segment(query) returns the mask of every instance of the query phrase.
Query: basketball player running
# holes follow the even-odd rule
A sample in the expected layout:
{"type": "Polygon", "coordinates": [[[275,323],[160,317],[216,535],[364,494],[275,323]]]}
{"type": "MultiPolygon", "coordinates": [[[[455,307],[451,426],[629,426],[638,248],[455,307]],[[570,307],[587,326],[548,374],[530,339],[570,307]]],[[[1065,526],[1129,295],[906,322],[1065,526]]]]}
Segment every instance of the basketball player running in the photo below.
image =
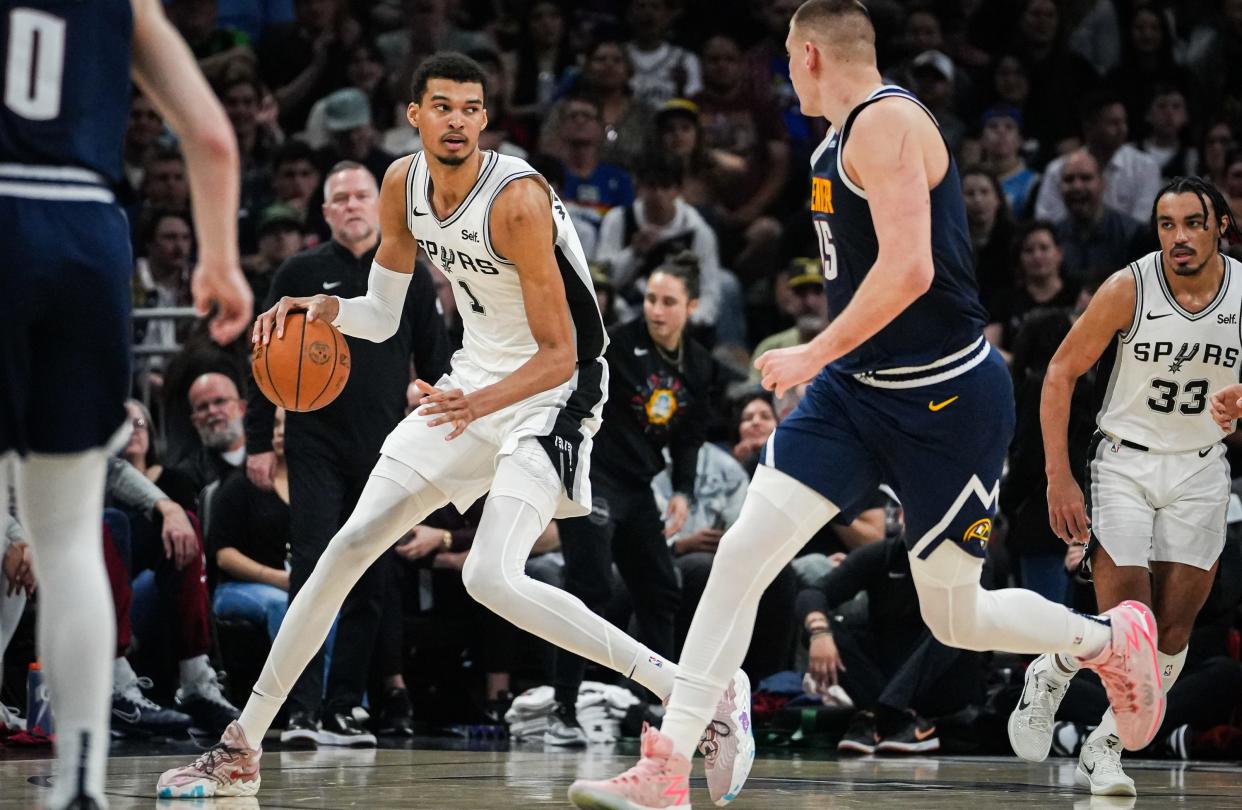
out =
{"type": "MultiPolygon", "coordinates": [[[[590,513],[589,454],[607,389],[606,336],[584,256],[564,207],[543,179],[523,161],[476,148],[486,122],[482,68],[459,53],[428,57],[414,74],[408,119],[420,132],[425,151],[392,163],[380,191],[381,239],[365,297],[344,300],[325,295],[283,299],[255,323],[255,341],[281,335],[286,314],[296,308],[332,322],[346,334],[376,341],[386,340],[395,329],[420,246],[450,279],[465,328],[463,349],[453,357],[450,373],[434,387],[420,380],[421,406],[390,433],[352,515],[332,540],[290,608],[242,716],[226,730],[220,742],[191,765],[162,774],[156,792],[164,798],[252,795],[259,789],[260,743],[293,683],[324,640],[345,596],[366,568],[409,529],[449,501],[464,512],[479,496],[490,493],[462,576],[472,597],[531,633],[637,680],[663,699],[670,696],[675,667],[599,617],[569,593],[526,577],[523,568],[533,544],[553,518],[590,513]]],[[[750,690],[740,688],[719,704],[717,738],[725,749],[709,779],[722,783],[721,795],[744,779],[754,755],[748,722],[750,690]]]]}
{"type": "Polygon", "coordinates": [[[933,118],[906,90],[883,85],[875,63],[874,30],[863,6],[853,0],[809,0],[794,14],[787,40],[792,81],[805,115],[824,115],[834,126],[812,158],[812,209],[834,319],[809,345],[769,352],[757,361],[765,387],[780,394],[813,377],[804,400],[770,438],[738,520],[723,538],[683,650],[672,698],[661,729],[644,731],[641,762],[617,779],[572,784],[569,797],[579,808],[689,808],[688,772],[695,742],[732,672],[746,653],[761,593],[817,530],[841,511],[850,519],[881,480],[893,486],[904,505],[913,575],[924,621],[940,642],[971,650],[1052,651],[1073,655],[1100,672],[1114,704],[1124,742],[1139,748],[1153,736],[1162,706],[1155,656],[1155,628],[1145,610],[1126,602],[1103,617],[1082,616],[1021,588],[985,592],[979,582],[1002,466],[1014,423],[1012,385],[1004,362],[981,336],[987,317],[978,302],[958,171],[933,118]]]}
{"type": "Polygon", "coordinates": [[[128,226],[110,188],[122,179],[121,146],[130,108],[131,76],[183,139],[201,251],[193,282],[195,304],[204,314],[213,301],[219,308],[210,330],[218,341],[231,342],[250,320],[251,299],[238,265],[235,235],[239,176],[234,134],[183,40],[168,23],[157,0],[95,0],[91,3],[5,0],[0,6],[4,99],[0,111],[0,218],[13,236],[0,269],[0,299],[6,306],[0,325],[0,492],[7,492],[6,473],[15,454],[19,517],[29,534],[41,585],[37,641],[56,715],[56,774],[46,805],[54,809],[104,807],[103,783],[108,746],[114,633],[111,602],[102,556],[101,516],[108,449],[124,442],[129,371],[131,257],[128,226]]]}
{"type": "MultiPolygon", "coordinates": [[[[1158,658],[1165,695],[1182,671],[1194,620],[1209,594],[1225,539],[1230,476],[1220,429],[1209,412],[1208,393],[1237,382],[1242,348],[1237,315],[1242,308],[1242,264],[1218,252],[1222,236],[1238,234],[1226,201],[1214,186],[1198,178],[1177,178],[1160,191],[1152,209],[1161,248],[1114,274],[1103,284],[1050,362],[1040,401],[1047,464],[1049,514],[1052,530],[1067,543],[1085,543],[1099,608],[1110,608],[1129,598],[1152,605],[1159,630],[1158,658]],[[1071,393],[1078,378],[1103,358],[1098,378],[1105,389],[1089,457],[1086,501],[1070,470],[1067,437],[1071,393]]],[[[1067,654],[1044,654],[1028,667],[1022,694],[1007,729],[1015,754],[1028,761],[1044,761],[1050,749],[1054,715],[1080,663],[1067,654]]],[[[1097,795],[1135,796],[1134,782],[1121,770],[1116,718],[1110,709],[1082,747],[1074,780],[1097,795]]]]}

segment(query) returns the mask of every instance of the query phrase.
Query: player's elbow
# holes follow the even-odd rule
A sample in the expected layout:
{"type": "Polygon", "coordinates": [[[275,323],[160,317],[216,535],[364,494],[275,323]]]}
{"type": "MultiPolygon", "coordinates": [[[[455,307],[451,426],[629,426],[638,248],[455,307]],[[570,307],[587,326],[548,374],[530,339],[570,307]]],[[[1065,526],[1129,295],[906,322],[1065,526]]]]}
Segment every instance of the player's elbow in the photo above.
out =
{"type": "Polygon", "coordinates": [[[555,385],[563,384],[571,379],[575,370],[577,361],[576,352],[573,346],[567,343],[546,344],[543,348],[548,357],[549,373],[553,378],[555,385]]]}
{"type": "Polygon", "coordinates": [[[214,171],[237,171],[238,156],[236,139],[227,118],[221,113],[217,116],[212,116],[188,134],[188,138],[197,152],[207,161],[214,171]]]}
{"type": "Polygon", "coordinates": [[[904,286],[914,298],[920,297],[930,290],[934,277],[934,266],[930,256],[916,256],[907,262],[903,274],[904,286]]]}

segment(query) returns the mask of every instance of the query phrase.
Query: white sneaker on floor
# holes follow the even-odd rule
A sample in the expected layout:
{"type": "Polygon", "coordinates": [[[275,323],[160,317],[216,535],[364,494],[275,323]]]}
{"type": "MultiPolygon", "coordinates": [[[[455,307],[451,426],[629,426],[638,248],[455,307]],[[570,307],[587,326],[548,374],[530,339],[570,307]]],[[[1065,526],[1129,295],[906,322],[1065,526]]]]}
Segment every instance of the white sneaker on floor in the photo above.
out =
{"type": "Polygon", "coordinates": [[[1088,788],[1094,796],[1136,796],[1135,783],[1123,771],[1121,765],[1122,743],[1117,735],[1110,735],[1101,739],[1087,742],[1082,749],[1075,775],[1075,783],[1080,787],[1088,788]]]}
{"type": "Polygon", "coordinates": [[[557,703],[548,717],[548,724],[544,734],[544,744],[559,747],[586,747],[589,742],[588,736],[577,719],[575,708],[565,704],[557,703]]]}
{"type": "Polygon", "coordinates": [[[1022,759],[1032,762],[1043,762],[1047,757],[1052,743],[1054,718],[1060,703],[1068,689],[1069,681],[1056,678],[1056,665],[1052,655],[1044,654],[1035,659],[1026,670],[1023,689],[1016,707],[1010,714],[1008,722],[1008,735],[1014,753],[1022,759]]]}

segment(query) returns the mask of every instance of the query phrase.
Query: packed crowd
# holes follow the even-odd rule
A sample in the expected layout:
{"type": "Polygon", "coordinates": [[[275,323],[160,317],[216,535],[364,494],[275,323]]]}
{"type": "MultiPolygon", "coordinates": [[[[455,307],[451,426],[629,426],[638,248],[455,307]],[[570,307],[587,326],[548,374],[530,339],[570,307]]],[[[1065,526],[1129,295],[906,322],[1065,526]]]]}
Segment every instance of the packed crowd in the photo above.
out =
{"type": "MultiPolygon", "coordinates": [[[[378,224],[373,192],[393,159],[421,148],[406,115],[412,69],[435,51],[463,51],[485,68],[488,122],[481,147],[529,159],[564,201],[591,264],[599,301],[616,347],[652,346],[651,365],[613,358],[626,406],[610,412],[634,433],[600,435],[591,479],[611,508],[549,528],[527,565],[528,575],[564,587],[665,655],[677,656],[722,535],[736,517],[761,448],[800,392],[775,400],[757,388],[752,357],[811,339],[830,318],[806,175],[826,122],[801,116],[788,76],[784,40],[797,0],[596,0],[378,0],[170,0],[166,10],[217,91],[235,131],[243,163],[239,227],[245,272],[261,310],[335,248],[363,281],[378,224]],[[603,536],[603,554],[574,559],[581,537],[603,536]],[[680,498],[689,517],[675,535],[662,530],[680,498]]],[[[1242,212],[1242,0],[939,0],[871,0],[881,67],[889,82],[910,88],[936,118],[960,168],[980,293],[991,320],[985,334],[1011,363],[1019,415],[991,551],[991,583],[1015,583],[1090,613],[1094,597],[1078,576],[1082,548],[1064,545],[1048,528],[1038,394],[1050,357],[1103,278],[1157,247],[1149,215],[1164,178],[1195,174],[1210,179],[1242,212]]],[[[355,425],[274,409],[251,390],[247,341],[221,349],[191,320],[143,310],[188,306],[195,249],[183,156],[150,102],[135,92],[124,147],[124,201],[133,227],[136,361],[128,443],[110,463],[104,546],[118,619],[113,729],[170,733],[192,725],[218,733],[235,716],[287,606],[351,505],[351,484],[375,457],[355,425]],[[301,516],[288,505],[301,492],[338,494],[301,516]],[[345,482],[294,480],[297,463],[345,482]]],[[[826,527],[765,593],[746,667],[759,690],[756,717],[778,729],[808,706],[852,723],[835,728],[844,750],[924,751],[944,747],[1004,752],[1003,721],[1017,689],[1016,659],[944,648],[923,625],[904,552],[900,503],[882,487],[866,511],[826,527]]],[[[565,705],[600,705],[598,684],[582,689],[583,665],[514,629],[468,598],[460,576],[480,514],[448,507],[409,531],[356,588],[325,651],[291,699],[286,741],[356,745],[425,724],[497,724],[522,688],[552,685],[518,703],[517,725],[562,744],[575,735],[541,718],[565,705]]],[[[1230,524],[1230,540],[1155,747],[1174,756],[1232,754],[1242,749],[1242,707],[1217,698],[1241,695],[1242,522],[1230,524]]],[[[435,380],[462,333],[451,288],[432,260],[422,259],[396,353],[354,359],[357,379],[375,362],[404,389],[415,376],[435,380]]],[[[21,702],[37,588],[18,516],[6,509],[0,626],[6,672],[0,704],[21,702]]],[[[1087,681],[1062,708],[1056,750],[1069,754],[1105,705],[1103,690],[1087,681]]],[[[1070,447],[1081,470],[1095,419],[1089,378],[1075,394],[1070,447]]],[[[355,396],[352,413],[370,413],[381,438],[401,416],[401,401],[374,416],[355,396]]],[[[659,708],[612,699],[632,721],[659,708]]]]}

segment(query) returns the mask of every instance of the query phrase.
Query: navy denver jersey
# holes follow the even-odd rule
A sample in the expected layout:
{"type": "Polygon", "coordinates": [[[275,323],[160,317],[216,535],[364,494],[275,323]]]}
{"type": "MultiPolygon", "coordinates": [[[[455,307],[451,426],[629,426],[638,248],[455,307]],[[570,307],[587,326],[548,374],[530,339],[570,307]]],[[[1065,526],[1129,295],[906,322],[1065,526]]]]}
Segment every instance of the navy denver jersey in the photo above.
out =
{"type": "Polygon", "coordinates": [[[0,85],[4,94],[0,110],[0,163],[89,169],[115,185],[122,177],[122,142],[127,124],[131,95],[130,70],[133,18],[130,0],[0,0],[0,42],[4,43],[0,85]]]}
{"type": "MultiPolygon", "coordinates": [[[[978,340],[988,317],[979,300],[971,245],[957,167],[950,151],[948,171],[942,181],[930,191],[932,252],[935,275],[930,289],[867,342],[832,365],[840,371],[851,374],[927,364],[965,348],[978,340]]],[[[926,109],[911,93],[897,86],[883,86],[855,108],[840,129],[834,128],[812,156],[812,214],[823,262],[830,313],[834,316],[844,310],[876,261],[878,244],[866,195],[843,171],[841,156],[855,118],[870,103],[893,96],[906,98],[926,109]]]]}

